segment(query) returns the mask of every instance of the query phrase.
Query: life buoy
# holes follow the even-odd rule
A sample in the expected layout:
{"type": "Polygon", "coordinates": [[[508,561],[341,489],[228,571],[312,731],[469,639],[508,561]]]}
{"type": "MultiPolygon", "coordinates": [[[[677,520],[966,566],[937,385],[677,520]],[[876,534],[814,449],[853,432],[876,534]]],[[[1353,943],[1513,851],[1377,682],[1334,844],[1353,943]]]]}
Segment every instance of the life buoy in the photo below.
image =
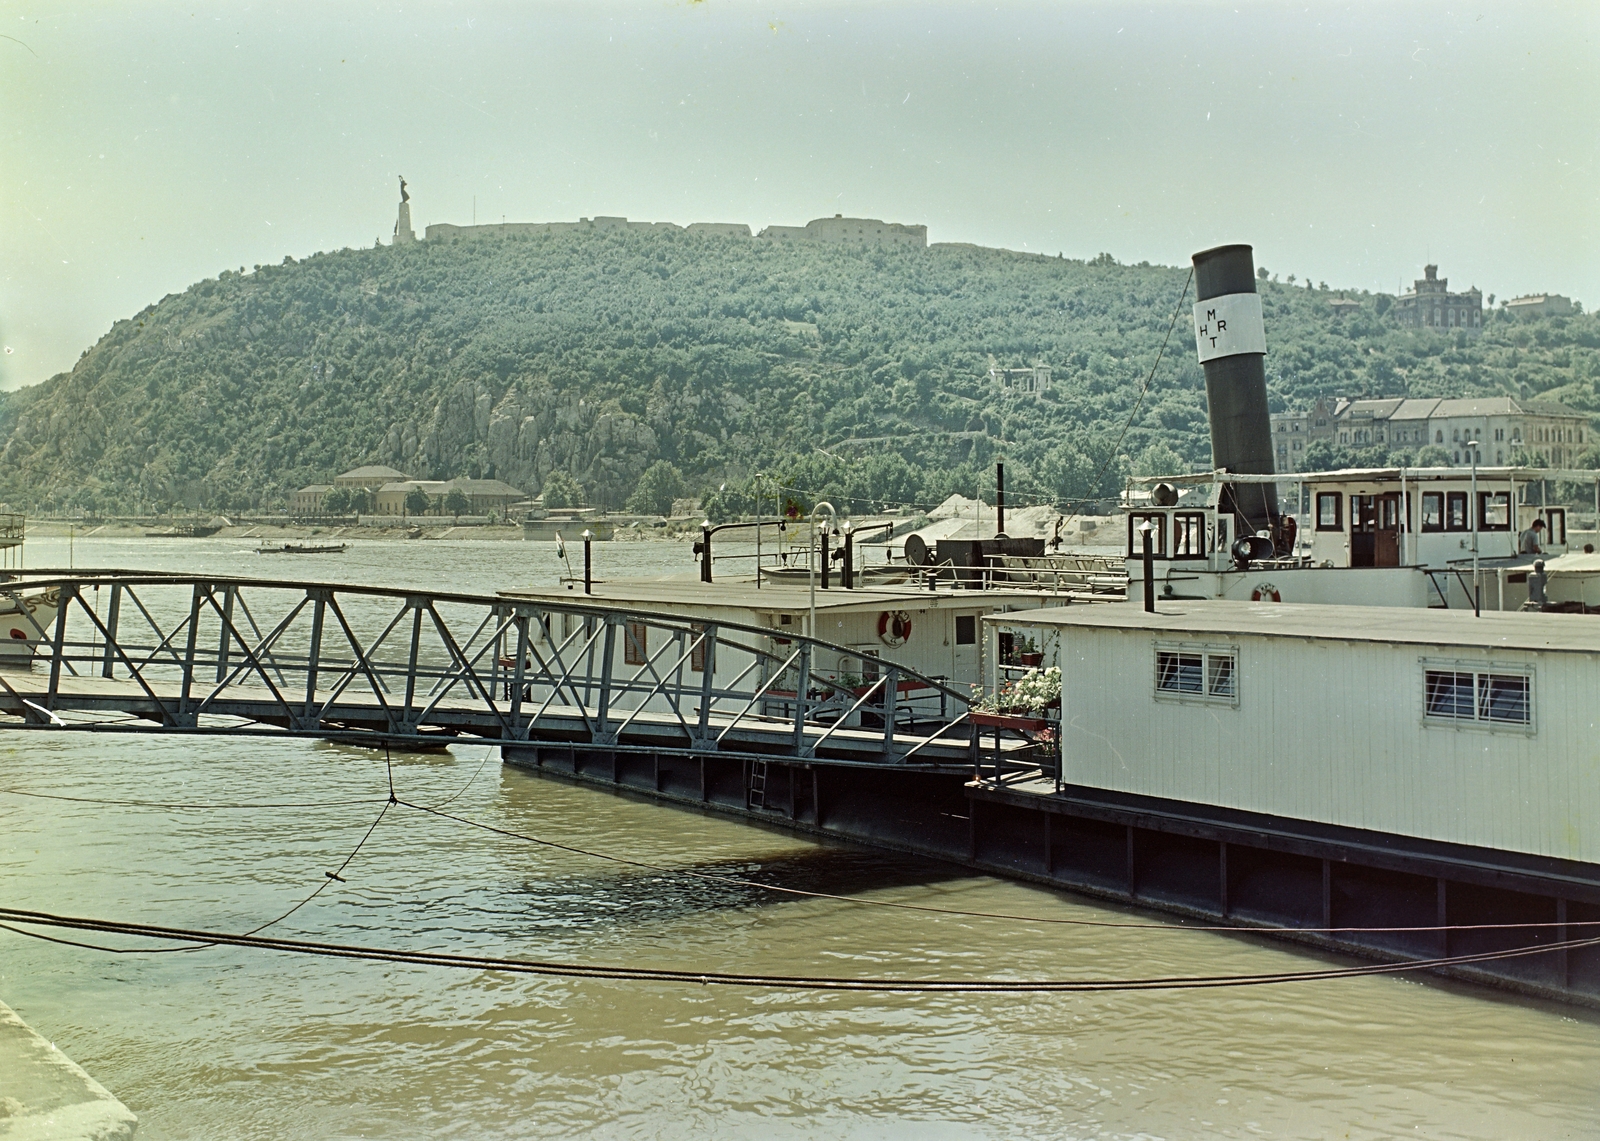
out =
{"type": "Polygon", "coordinates": [[[23,630],[16,628],[12,628],[10,631],[10,638],[17,640],[26,640],[28,636],[23,630]]]}
{"type": "Polygon", "coordinates": [[[901,646],[909,639],[912,629],[911,617],[904,611],[885,612],[880,613],[877,626],[878,635],[881,641],[890,646],[901,646]]]}
{"type": "Polygon", "coordinates": [[[1276,603],[1281,602],[1281,595],[1278,589],[1269,582],[1263,582],[1252,591],[1251,598],[1252,602],[1266,601],[1276,603]]]}

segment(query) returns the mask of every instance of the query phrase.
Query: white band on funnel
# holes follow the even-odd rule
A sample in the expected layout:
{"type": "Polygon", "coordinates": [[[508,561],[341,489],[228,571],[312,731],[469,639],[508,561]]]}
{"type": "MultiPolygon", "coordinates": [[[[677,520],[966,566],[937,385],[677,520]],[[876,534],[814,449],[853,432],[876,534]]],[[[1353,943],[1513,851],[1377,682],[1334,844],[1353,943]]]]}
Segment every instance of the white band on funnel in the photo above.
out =
{"type": "Polygon", "coordinates": [[[1222,295],[1194,304],[1195,335],[1200,363],[1231,355],[1266,352],[1261,296],[1254,292],[1222,295]]]}

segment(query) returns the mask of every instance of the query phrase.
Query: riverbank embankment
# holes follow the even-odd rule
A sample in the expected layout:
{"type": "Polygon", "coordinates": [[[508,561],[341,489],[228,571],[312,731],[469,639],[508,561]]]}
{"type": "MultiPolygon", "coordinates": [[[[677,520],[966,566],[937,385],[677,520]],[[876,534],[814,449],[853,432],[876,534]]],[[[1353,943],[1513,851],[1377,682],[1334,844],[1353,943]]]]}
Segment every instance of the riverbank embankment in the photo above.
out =
{"type": "Polygon", "coordinates": [[[133,1137],[138,1119],[131,1111],[71,1059],[26,1024],[11,1008],[0,1002],[0,1137],[8,1141],[114,1141],[133,1137]]]}

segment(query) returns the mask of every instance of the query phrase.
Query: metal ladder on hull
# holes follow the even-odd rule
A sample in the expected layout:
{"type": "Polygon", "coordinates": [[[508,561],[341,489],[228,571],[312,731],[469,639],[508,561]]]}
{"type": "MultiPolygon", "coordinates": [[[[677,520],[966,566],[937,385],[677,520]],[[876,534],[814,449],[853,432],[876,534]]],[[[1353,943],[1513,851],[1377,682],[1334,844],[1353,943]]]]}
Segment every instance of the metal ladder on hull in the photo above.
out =
{"type": "Polygon", "coordinates": [[[747,808],[764,809],[768,807],[765,802],[767,771],[767,761],[751,761],[749,786],[747,790],[747,808]]]}

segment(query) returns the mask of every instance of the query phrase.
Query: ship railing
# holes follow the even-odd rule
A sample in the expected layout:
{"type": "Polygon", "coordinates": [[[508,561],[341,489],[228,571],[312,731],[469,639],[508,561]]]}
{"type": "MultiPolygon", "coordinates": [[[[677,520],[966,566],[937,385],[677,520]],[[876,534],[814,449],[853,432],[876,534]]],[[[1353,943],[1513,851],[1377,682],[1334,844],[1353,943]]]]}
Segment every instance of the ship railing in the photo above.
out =
{"type": "Polygon", "coordinates": [[[1067,554],[1035,556],[997,556],[992,560],[990,582],[1001,587],[1022,583],[1050,587],[1055,593],[1084,592],[1092,594],[1125,595],[1129,576],[1122,556],[1067,554]]]}
{"type": "Polygon", "coordinates": [[[966,695],[944,680],[844,647],[769,627],[697,620],[670,613],[602,609],[564,602],[332,583],[120,572],[21,572],[7,587],[27,593],[60,591],[55,613],[40,624],[31,655],[0,655],[0,710],[13,716],[11,727],[318,736],[356,742],[418,744],[469,738],[512,746],[556,743],[576,749],[711,752],[833,763],[966,766],[976,746],[966,695]]]}

